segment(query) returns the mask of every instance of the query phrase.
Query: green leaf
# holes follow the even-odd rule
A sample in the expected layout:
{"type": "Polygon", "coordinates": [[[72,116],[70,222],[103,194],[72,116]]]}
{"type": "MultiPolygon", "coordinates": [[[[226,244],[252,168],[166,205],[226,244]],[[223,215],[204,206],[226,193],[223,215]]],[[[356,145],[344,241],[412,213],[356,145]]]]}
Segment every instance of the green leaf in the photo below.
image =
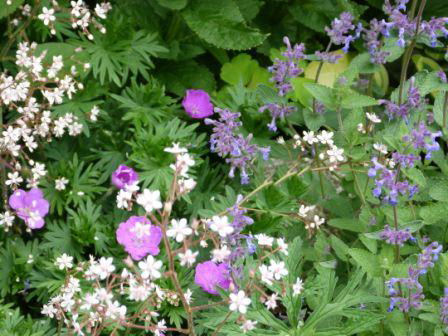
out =
{"type": "Polygon", "coordinates": [[[220,76],[224,81],[232,85],[236,85],[241,84],[250,88],[254,88],[260,84],[269,85],[269,79],[270,75],[268,71],[260,66],[257,61],[252,59],[250,55],[242,53],[235,57],[228,63],[224,64],[221,69],[220,76]]]}
{"type": "Polygon", "coordinates": [[[425,224],[433,224],[444,219],[446,219],[446,211],[447,207],[446,203],[437,203],[422,207],[420,211],[420,215],[422,218],[425,224]]]}
{"type": "Polygon", "coordinates": [[[331,226],[341,229],[356,232],[364,232],[365,230],[365,226],[362,222],[357,219],[351,218],[335,218],[337,219],[332,219],[327,223],[331,226]]]}
{"type": "Polygon", "coordinates": [[[380,277],[382,274],[380,266],[377,256],[365,250],[357,248],[353,248],[348,251],[351,257],[355,260],[356,264],[360,266],[366,273],[372,277],[380,277]]]}
{"type": "Polygon", "coordinates": [[[335,252],[338,257],[339,258],[343,261],[348,261],[347,256],[349,248],[347,244],[346,244],[340,239],[334,235],[332,235],[330,239],[331,245],[335,252]]]}
{"type": "MultiPolygon", "coordinates": [[[[448,92],[437,92],[435,98],[433,110],[434,114],[434,118],[438,125],[442,127],[443,127],[443,118],[444,110],[446,109],[447,111],[445,111],[445,115],[448,113],[448,92]]],[[[447,125],[448,123],[448,116],[446,116],[447,120],[447,125]]]]}
{"type": "Polygon", "coordinates": [[[188,26],[201,38],[207,42],[223,49],[244,50],[258,46],[266,39],[267,35],[263,34],[257,29],[248,27],[236,3],[232,0],[193,0],[183,12],[183,16],[188,26]]]}
{"type": "Polygon", "coordinates": [[[184,8],[187,4],[188,0],[157,0],[158,4],[163,7],[173,10],[180,10],[184,8]]]}
{"type": "Polygon", "coordinates": [[[375,99],[371,97],[364,95],[362,95],[358,93],[353,90],[348,89],[348,91],[344,90],[344,96],[341,101],[341,106],[344,108],[348,109],[361,108],[369,106],[373,106],[378,105],[378,101],[375,99]]]}
{"type": "Polygon", "coordinates": [[[409,169],[403,170],[404,174],[414,182],[418,184],[422,188],[426,186],[426,179],[423,173],[420,169],[415,168],[411,168],[409,169]]]}
{"type": "Polygon", "coordinates": [[[334,90],[330,87],[319,84],[313,83],[305,83],[304,86],[307,91],[316,99],[320,102],[327,106],[328,108],[334,107],[334,90]]]}
{"type": "Polygon", "coordinates": [[[432,199],[440,201],[448,202],[448,181],[441,180],[438,180],[435,184],[430,187],[429,194],[432,199]]]}
{"type": "Polygon", "coordinates": [[[19,6],[23,4],[24,0],[12,0],[11,4],[9,5],[6,4],[6,0],[4,0],[0,6],[0,19],[14,12],[19,6]]]}

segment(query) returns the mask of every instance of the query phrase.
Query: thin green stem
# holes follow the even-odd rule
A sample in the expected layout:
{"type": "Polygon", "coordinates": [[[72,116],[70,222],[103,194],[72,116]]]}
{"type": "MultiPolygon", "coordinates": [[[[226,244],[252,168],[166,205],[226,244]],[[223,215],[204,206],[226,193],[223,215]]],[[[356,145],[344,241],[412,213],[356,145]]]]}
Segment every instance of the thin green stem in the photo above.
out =
{"type": "MultiPolygon", "coordinates": [[[[315,83],[319,83],[318,82],[324,62],[322,61],[321,61],[318,67],[315,78],[315,83]]],[[[313,113],[316,113],[317,106],[317,102],[315,98],[313,98],[313,113]]],[[[329,52],[330,48],[331,50],[332,42],[330,41],[326,48],[325,52],[329,52]]]]}
{"type": "Polygon", "coordinates": [[[404,85],[406,81],[407,77],[407,73],[412,54],[415,47],[420,27],[420,23],[422,18],[423,11],[426,5],[426,0],[422,0],[419,9],[416,20],[416,30],[411,43],[404,53],[400,78],[399,95],[399,104],[401,105],[403,101],[403,95],[404,85]]]}
{"type": "Polygon", "coordinates": [[[442,122],[443,128],[446,128],[447,124],[447,118],[448,100],[448,92],[445,92],[445,96],[443,108],[443,120],[442,122]]]}
{"type": "MultiPolygon", "coordinates": [[[[397,232],[398,230],[398,219],[397,210],[396,206],[393,206],[394,223],[394,227],[397,232]]],[[[400,248],[398,244],[396,244],[395,247],[395,263],[398,263],[400,260],[400,248]]]]}

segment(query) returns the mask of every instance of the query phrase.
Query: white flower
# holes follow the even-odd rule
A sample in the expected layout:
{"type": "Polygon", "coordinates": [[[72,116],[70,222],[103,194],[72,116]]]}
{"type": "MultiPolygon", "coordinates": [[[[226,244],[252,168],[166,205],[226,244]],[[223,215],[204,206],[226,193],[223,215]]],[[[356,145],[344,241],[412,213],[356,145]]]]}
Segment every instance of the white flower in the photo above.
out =
{"type": "Polygon", "coordinates": [[[298,215],[303,218],[306,218],[309,212],[313,210],[314,210],[315,206],[307,206],[302,204],[299,209],[299,211],[298,215]]]}
{"type": "Polygon", "coordinates": [[[56,259],[55,264],[60,270],[69,269],[73,267],[73,257],[68,255],[65,253],[56,259]]]}
{"type": "Polygon", "coordinates": [[[179,253],[180,262],[181,266],[185,266],[186,265],[190,267],[191,266],[195,263],[196,259],[197,256],[199,252],[198,251],[194,252],[193,252],[189,249],[188,249],[184,252],[186,253],[179,253]]]}
{"type": "Polygon", "coordinates": [[[121,189],[118,193],[116,198],[117,206],[120,209],[125,209],[129,207],[131,199],[132,199],[132,192],[130,192],[124,189],[121,189]]]}
{"type": "Polygon", "coordinates": [[[168,147],[163,150],[166,152],[168,152],[173,154],[177,154],[186,153],[187,151],[187,149],[182,147],[180,147],[178,143],[173,143],[172,147],[168,147]]]}
{"type": "Polygon", "coordinates": [[[285,266],[285,262],[282,261],[278,262],[274,261],[276,260],[271,259],[270,262],[269,270],[273,273],[275,279],[278,280],[279,280],[285,276],[288,275],[288,271],[285,266]]]}
{"type": "Polygon", "coordinates": [[[230,311],[237,311],[241,313],[241,314],[245,314],[247,311],[247,309],[251,302],[251,299],[247,297],[244,291],[240,290],[237,294],[231,293],[229,297],[230,299],[230,305],[229,307],[230,311]]]}
{"type": "Polygon", "coordinates": [[[234,229],[229,222],[228,217],[226,216],[213,216],[211,221],[210,228],[211,230],[216,232],[223,238],[230,234],[234,232],[234,229]]]}
{"type": "Polygon", "coordinates": [[[142,193],[137,196],[137,203],[142,206],[145,210],[146,212],[150,212],[155,209],[160,209],[162,208],[162,204],[160,198],[160,191],[156,190],[157,191],[152,191],[148,189],[144,189],[142,193]]]}
{"type": "Polygon", "coordinates": [[[149,297],[150,293],[150,292],[146,286],[139,285],[135,280],[130,283],[129,290],[129,298],[130,300],[139,301],[144,301],[149,297]]]}
{"type": "Polygon", "coordinates": [[[314,223],[316,228],[319,228],[321,224],[322,225],[325,221],[325,218],[320,218],[319,216],[315,215],[314,218],[314,223]]]}
{"type": "Polygon", "coordinates": [[[298,277],[295,284],[293,284],[293,296],[295,296],[301,294],[303,290],[304,289],[302,280],[298,277]]]}
{"type": "Polygon", "coordinates": [[[339,161],[344,161],[344,156],[342,155],[344,151],[344,149],[341,149],[335,146],[333,146],[329,151],[328,149],[327,153],[329,157],[329,161],[332,163],[339,161]]]}
{"type": "Polygon", "coordinates": [[[48,9],[47,7],[43,7],[42,12],[43,13],[39,15],[38,18],[43,21],[44,25],[49,25],[49,23],[55,21],[56,17],[53,15],[55,11],[54,10],[53,8],[48,9]]]}
{"type": "Polygon", "coordinates": [[[222,245],[220,249],[216,249],[212,250],[212,254],[213,256],[212,261],[215,262],[222,262],[224,261],[230,256],[231,252],[226,245],[222,245]]]}
{"type": "Polygon", "coordinates": [[[283,238],[279,238],[278,237],[277,242],[279,249],[279,251],[283,253],[284,255],[288,256],[288,245],[283,238]]]}
{"type": "Polygon", "coordinates": [[[274,240],[275,239],[264,234],[259,234],[255,236],[257,238],[258,244],[264,246],[268,246],[272,247],[274,240]]]}
{"type": "Polygon", "coordinates": [[[65,190],[66,188],[67,183],[68,185],[69,180],[64,177],[62,177],[55,180],[55,189],[58,190],[65,190]]]}
{"type": "Polygon", "coordinates": [[[190,304],[192,301],[192,294],[193,294],[191,290],[189,289],[187,289],[184,294],[185,299],[188,304],[190,304]]]}
{"type": "Polygon", "coordinates": [[[367,112],[366,115],[369,120],[374,123],[380,123],[381,121],[381,120],[375,113],[371,113],[367,112]]]}
{"type": "Polygon", "coordinates": [[[162,266],[162,261],[158,260],[155,259],[152,255],[148,255],[145,261],[139,261],[138,265],[142,272],[141,274],[142,278],[146,279],[149,278],[153,279],[157,279],[161,277],[161,273],[160,270],[162,266]]]}
{"type": "Polygon", "coordinates": [[[112,319],[115,319],[124,318],[126,314],[127,309],[126,306],[122,305],[117,301],[113,301],[115,302],[109,302],[106,312],[106,316],[112,319]]]}
{"type": "Polygon", "coordinates": [[[183,218],[179,220],[175,219],[171,220],[171,225],[170,229],[168,229],[166,233],[168,237],[175,237],[176,241],[178,242],[182,242],[185,238],[187,236],[192,234],[193,230],[189,227],[188,226],[187,219],[183,218]]]}
{"type": "Polygon", "coordinates": [[[15,172],[11,173],[8,173],[8,180],[5,181],[6,186],[7,185],[11,185],[12,186],[17,185],[23,182],[23,178],[21,177],[17,171],[15,172]]]}
{"type": "Polygon", "coordinates": [[[361,133],[365,134],[366,132],[366,130],[363,124],[361,123],[360,122],[357,126],[357,130],[361,133]]]}
{"type": "Polygon", "coordinates": [[[318,135],[317,134],[317,138],[322,144],[333,145],[333,140],[332,140],[334,133],[332,132],[328,132],[324,130],[318,135]]]}
{"type": "Polygon", "coordinates": [[[252,331],[251,330],[255,329],[255,325],[259,322],[256,321],[248,320],[246,320],[240,328],[244,331],[242,332],[245,333],[248,331],[252,331]]]}
{"type": "Polygon", "coordinates": [[[273,272],[265,265],[264,264],[259,267],[260,274],[261,272],[261,281],[266,284],[268,285],[272,285],[273,284],[274,276],[273,272]]]}
{"type": "Polygon", "coordinates": [[[309,144],[312,145],[313,143],[317,143],[319,141],[315,136],[313,131],[307,132],[308,131],[304,131],[303,134],[303,140],[309,144]]]}
{"type": "Polygon", "coordinates": [[[90,310],[93,305],[99,304],[99,301],[96,293],[86,293],[84,297],[83,298],[83,303],[80,308],[83,310],[90,310]]]}
{"type": "Polygon", "coordinates": [[[111,257],[109,258],[101,257],[98,264],[96,268],[96,273],[100,278],[102,280],[106,279],[115,269],[115,266],[111,263],[113,263],[113,258],[111,257]]]}
{"type": "Polygon", "coordinates": [[[164,336],[165,334],[164,332],[166,328],[166,323],[164,319],[163,319],[157,323],[157,329],[154,330],[154,335],[157,336],[164,336]]]}
{"type": "Polygon", "coordinates": [[[277,298],[279,297],[275,293],[268,297],[268,300],[266,300],[265,304],[268,309],[275,309],[277,306],[277,298]]]}
{"type": "Polygon", "coordinates": [[[383,154],[387,154],[388,153],[387,146],[383,144],[379,143],[375,143],[373,146],[373,148],[383,154]]]}
{"type": "Polygon", "coordinates": [[[98,116],[100,112],[99,108],[95,105],[94,105],[90,112],[90,120],[93,121],[97,121],[98,116]]]}

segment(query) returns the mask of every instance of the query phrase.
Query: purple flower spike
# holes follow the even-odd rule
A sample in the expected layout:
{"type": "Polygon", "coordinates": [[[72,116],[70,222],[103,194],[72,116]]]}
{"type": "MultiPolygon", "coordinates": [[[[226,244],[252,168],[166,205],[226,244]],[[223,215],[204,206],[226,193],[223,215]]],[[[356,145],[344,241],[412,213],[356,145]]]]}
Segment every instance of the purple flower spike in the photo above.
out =
{"type": "Polygon", "coordinates": [[[11,208],[15,210],[18,216],[25,221],[26,225],[31,229],[41,229],[44,225],[44,218],[47,214],[49,210],[49,202],[43,198],[43,194],[41,190],[37,188],[34,188],[27,192],[21,189],[16,190],[9,198],[9,204],[11,208]]]}
{"type": "Polygon", "coordinates": [[[131,168],[125,165],[120,165],[114,173],[113,171],[112,178],[112,182],[116,187],[120,189],[124,189],[127,185],[131,185],[137,181],[139,177],[137,173],[131,168]]]}
{"type": "Polygon", "coordinates": [[[205,292],[215,295],[219,294],[215,287],[220,287],[227,290],[230,286],[230,282],[229,268],[227,264],[223,263],[218,265],[211,261],[205,261],[207,262],[200,263],[196,266],[195,275],[195,283],[201,287],[205,292]]]}
{"type": "Polygon", "coordinates": [[[162,237],[162,232],[160,228],[151,224],[151,222],[146,217],[140,216],[131,216],[127,221],[120,224],[116,232],[117,241],[121,244],[134,260],[142,260],[147,254],[156,255],[160,252],[158,245],[160,244],[162,237]]]}
{"type": "Polygon", "coordinates": [[[186,91],[186,94],[182,102],[182,104],[187,114],[191,117],[196,119],[200,119],[205,118],[210,116],[214,113],[212,104],[210,100],[208,93],[202,90],[190,89],[186,91]]]}

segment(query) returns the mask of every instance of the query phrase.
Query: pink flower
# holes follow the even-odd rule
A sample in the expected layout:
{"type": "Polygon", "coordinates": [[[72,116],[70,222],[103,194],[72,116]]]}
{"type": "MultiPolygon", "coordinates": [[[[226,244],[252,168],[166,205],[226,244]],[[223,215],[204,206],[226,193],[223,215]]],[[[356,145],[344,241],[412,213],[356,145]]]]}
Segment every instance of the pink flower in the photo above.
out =
{"type": "Polygon", "coordinates": [[[217,286],[223,289],[228,289],[231,281],[230,280],[228,265],[224,263],[218,265],[211,261],[205,261],[207,262],[200,263],[196,266],[195,275],[195,283],[208,293],[216,295],[219,294],[216,288],[217,286]]]}
{"type": "Polygon", "coordinates": [[[193,118],[200,119],[210,116],[214,113],[213,110],[213,106],[210,101],[210,97],[206,91],[190,89],[186,91],[186,94],[182,102],[182,104],[187,114],[193,118]]]}
{"type": "Polygon", "coordinates": [[[160,228],[151,224],[151,221],[142,216],[131,216],[127,221],[120,224],[116,232],[117,242],[121,244],[134,260],[142,260],[147,254],[156,255],[160,252],[158,245],[160,244],[162,237],[162,232],[160,228]]]}
{"type": "Polygon", "coordinates": [[[113,172],[112,177],[112,182],[117,188],[122,189],[127,185],[130,185],[137,181],[138,181],[138,175],[132,168],[128,167],[125,165],[120,165],[117,169],[117,170],[113,172]]]}
{"type": "Polygon", "coordinates": [[[41,190],[37,188],[33,188],[27,192],[21,189],[16,190],[9,198],[9,204],[11,208],[15,210],[18,216],[24,220],[27,226],[31,229],[39,229],[43,227],[45,223],[43,218],[48,214],[49,208],[49,202],[43,198],[43,194],[41,190]]]}

